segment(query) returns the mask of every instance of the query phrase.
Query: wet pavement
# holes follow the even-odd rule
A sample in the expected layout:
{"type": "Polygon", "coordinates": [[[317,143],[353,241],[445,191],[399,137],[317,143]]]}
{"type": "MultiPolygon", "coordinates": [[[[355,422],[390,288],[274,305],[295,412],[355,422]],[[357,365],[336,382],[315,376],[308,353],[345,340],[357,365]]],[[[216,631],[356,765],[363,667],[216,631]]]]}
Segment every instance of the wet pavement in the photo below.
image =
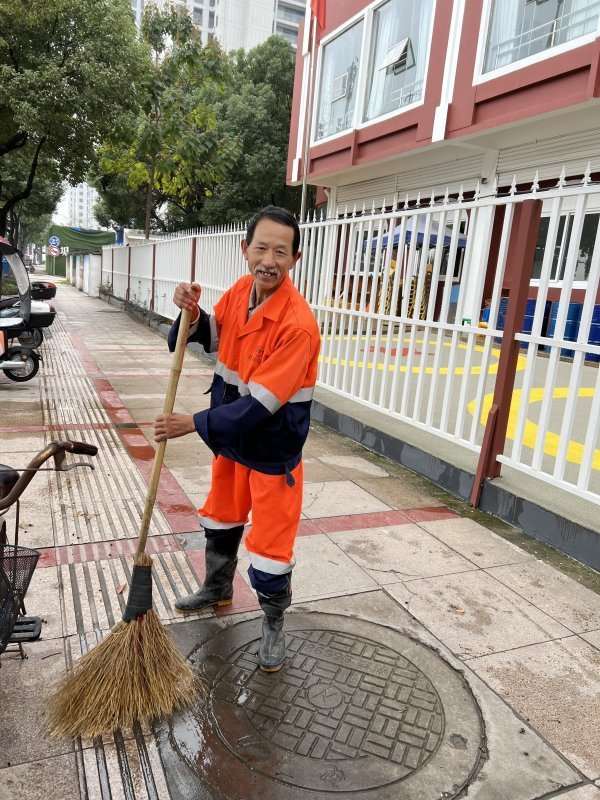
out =
{"type": "MultiPolygon", "coordinates": [[[[209,485],[211,455],[195,434],[169,443],[149,541],[154,560],[155,608],[176,642],[208,684],[208,696],[176,719],[91,741],[49,740],[43,715],[53,685],[71,662],[108,632],[124,610],[136,536],[152,457],[151,422],[161,408],[171,362],[164,339],[120,310],[63,285],[58,288],[56,323],[43,347],[44,362],[36,380],[16,385],[0,374],[0,461],[20,468],[49,440],[67,437],[98,445],[95,470],[39,474],[22,499],[19,543],[40,549],[41,556],[26,599],[27,612],[44,618],[41,641],[27,645],[27,661],[8,651],[0,657],[0,800],[192,800],[318,800],[329,798],[528,800],[561,796],[570,800],[600,800],[600,578],[499,523],[467,508],[422,479],[324,428],[313,426],[305,451],[306,490],[294,574],[294,602],[286,617],[289,657],[282,672],[267,677],[255,669],[260,615],[246,576],[247,559],[242,548],[232,607],[180,619],[173,602],[202,581],[204,539],[194,514],[209,485]]],[[[175,410],[191,413],[206,406],[211,376],[210,361],[187,354],[175,410]]]]}

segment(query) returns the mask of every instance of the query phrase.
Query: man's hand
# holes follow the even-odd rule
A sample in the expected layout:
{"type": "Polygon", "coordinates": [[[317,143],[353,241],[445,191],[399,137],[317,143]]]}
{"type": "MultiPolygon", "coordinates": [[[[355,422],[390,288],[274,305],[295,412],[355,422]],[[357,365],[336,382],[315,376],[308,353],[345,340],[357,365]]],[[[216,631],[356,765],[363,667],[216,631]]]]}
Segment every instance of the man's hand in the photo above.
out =
{"type": "Polygon", "coordinates": [[[181,309],[186,309],[190,311],[192,315],[192,321],[198,317],[198,303],[201,293],[201,288],[199,284],[195,283],[187,283],[183,282],[178,284],[174,292],[173,301],[175,305],[181,309]]]}
{"type": "Polygon", "coordinates": [[[194,420],[192,415],[173,413],[168,415],[161,415],[156,418],[154,425],[154,438],[157,443],[166,440],[183,436],[190,433],[195,432],[194,420]]]}

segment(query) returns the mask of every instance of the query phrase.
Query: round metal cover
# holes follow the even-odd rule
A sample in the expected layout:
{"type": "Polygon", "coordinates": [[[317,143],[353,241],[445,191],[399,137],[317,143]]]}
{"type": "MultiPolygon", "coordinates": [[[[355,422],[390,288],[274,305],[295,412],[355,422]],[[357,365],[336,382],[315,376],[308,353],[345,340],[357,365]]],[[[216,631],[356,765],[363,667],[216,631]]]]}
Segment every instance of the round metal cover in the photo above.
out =
{"type": "Polygon", "coordinates": [[[351,797],[413,800],[457,797],[477,774],[484,756],[484,730],[478,706],[464,678],[432,649],[396,630],[353,618],[316,613],[287,613],[286,618],[287,661],[280,673],[263,674],[256,663],[261,620],[246,621],[221,632],[190,655],[193,665],[209,683],[206,700],[171,723],[169,742],[205,790],[200,796],[236,800],[259,797],[263,800],[290,800],[351,797]]]}

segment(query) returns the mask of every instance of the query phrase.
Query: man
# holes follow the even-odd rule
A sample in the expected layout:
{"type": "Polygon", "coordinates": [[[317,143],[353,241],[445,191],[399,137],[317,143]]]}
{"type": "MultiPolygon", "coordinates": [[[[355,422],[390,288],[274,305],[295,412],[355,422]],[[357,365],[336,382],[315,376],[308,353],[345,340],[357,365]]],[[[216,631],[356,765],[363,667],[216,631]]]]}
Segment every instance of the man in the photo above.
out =
{"type": "MultiPolygon", "coordinates": [[[[154,424],[156,442],[196,431],[215,454],[210,492],[198,515],[206,533],[206,577],[201,589],[175,603],[180,612],[188,612],[231,603],[238,550],[250,509],[252,513],[252,527],[245,541],[251,563],[248,573],[264,614],[258,665],[266,672],[279,671],[286,655],[282,615],[291,602],[291,572],[294,564],[293,549],[301,512],[303,480],[302,450],[309,428],[311,402],[316,379],[320,340],[318,327],[309,306],[290,281],[289,272],[301,256],[299,225],[287,210],[271,206],[260,211],[250,223],[242,249],[250,274],[237,281],[220,299],[211,316],[199,308],[200,287],[196,284],[178,284],[173,303],[192,312],[189,340],[200,342],[207,352],[219,353],[211,390],[211,409],[191,415],[177,414],[159,416],[154,424]]],[[[169,350],[174,350],[180,320],[175,321],[169,335],[169,350]]]]}

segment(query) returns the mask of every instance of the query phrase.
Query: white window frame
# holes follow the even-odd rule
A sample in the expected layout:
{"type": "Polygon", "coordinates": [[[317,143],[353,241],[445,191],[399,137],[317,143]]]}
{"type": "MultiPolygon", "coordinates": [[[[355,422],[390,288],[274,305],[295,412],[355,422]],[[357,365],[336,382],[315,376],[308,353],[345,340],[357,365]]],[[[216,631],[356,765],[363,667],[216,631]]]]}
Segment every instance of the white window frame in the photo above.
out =
{"type": "Polygon", "coordinates": [[[399,116],[424,105],[430,70],[432,39],[437,10],[438,0],[433,0],[432,6],[431,25],[428,40],[423,86],[423,96],[420,100],[369,120],[363,120],[368,99],[366,85],[371,63],[371,48],[373,41],[373,20],[374,12],[389,0],[376,0],[325,36],[319,43],[315,81],[313,112],[310,141],[311,148],[333,141],[373,125],[399,116]],[[352,124],[346,130],[318,139],[316,137],[321,89],[322,66],[324,50],[327,44],[361,21],[363,22],[363,32],[361,43],[356,89],[357,94],[352,124]]]}
{"type": "Polygon", "coordinates": [[[364,51],[367,30],[365,10],[362,10],[326,36],[319,43],[316,74],[314,86],[313,118],[311,122],[311,137],[310,142],[311,148],[349,135],[356,128],[357,112],[361,89],[365,70],[362,55],[364,51]],[[322,70],[325,47],[332,41],[360,22],[364,23],[363,28],[359,58],[359,69],[357,77],[357,95],[352,124],[344,130],[319,139],[316,138],[320,103],[322,70]]]}
{"type": "Polygon", "coordinates": [[[483,73],[489,28],[491,21],[492,0],[484,0],[484,4],[479,31],[478,45],[473,80],[473,86],[482,84],[517,71],[594,42],[600,33],[600,16],[598,26],[595,32],[555,46],[486,73],[483,73]]]}

